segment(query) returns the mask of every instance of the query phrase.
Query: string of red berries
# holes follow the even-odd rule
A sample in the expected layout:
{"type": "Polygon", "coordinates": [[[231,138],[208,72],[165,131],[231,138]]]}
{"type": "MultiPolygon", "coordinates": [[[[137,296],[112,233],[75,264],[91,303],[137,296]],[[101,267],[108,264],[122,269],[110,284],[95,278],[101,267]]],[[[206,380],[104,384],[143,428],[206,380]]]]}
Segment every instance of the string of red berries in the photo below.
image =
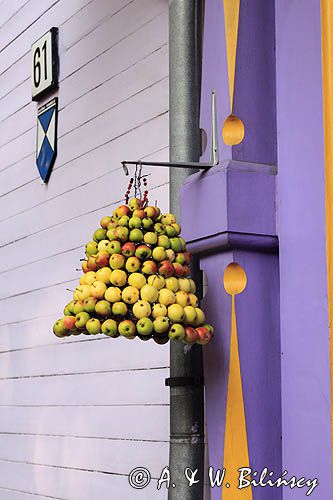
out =
{"type": "Polygon", "coordinates": [[[125,194],[125,201],[126,205],[128,204],[129,200],[130,193],[134,182],[134,178],[131,178],[128,185],[127,190],[125,194]]]}
{"type": "Polygon", "coordinates": [[[130,179],[127,189],[125,193],[125,197],[124,197],[126,205],[128,205],[131,192],[134,184],[134,191],[135,191],[134,195],[136,198],[139,193],[141,201],[141,208],[145,208],[149,202],[148,198],[147,179],[147,175],[142,176],[142,166],[140,161],[136,166],[135,173],[135,177],[130,179]],[[145,189],[142,197],[141,190],[141,180],[145,189]]]}

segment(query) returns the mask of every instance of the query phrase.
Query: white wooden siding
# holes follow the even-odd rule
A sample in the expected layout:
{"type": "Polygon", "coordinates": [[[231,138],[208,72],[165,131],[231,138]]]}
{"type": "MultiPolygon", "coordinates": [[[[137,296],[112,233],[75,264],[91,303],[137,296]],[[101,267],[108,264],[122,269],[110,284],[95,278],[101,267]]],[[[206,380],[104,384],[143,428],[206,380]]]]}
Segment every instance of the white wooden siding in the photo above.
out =
{"type": "MultiPolygon", "coordinates": [[[[122,200],[128,181],[123,174],[120,160],[142,158],[168,160],[168,0],[1,0],[0,6],[0,369],[0,500],[25,500],[42,499],[75,500],[144,499],[167,498],[166,490],[156,490],[156,479],[168,461],[169,415],[169,391],[163,384],[169,370],[169,347],[123,339],[73,337],[61,341],[52,335],[52,325],[72,295],[66,289],[76,285],[85,242],[90,239],[102,216],[109,213],[122,200]],[[59,98],[58,156],[48,186],[41,183],[35,163],[36,114],[37,104],[31,101],[31,44],[52,26],[59,26],[60,75],[59,98]],[[154,478],[144,491],[129,487],[128,474],[135,466],[146,466],[154,478]]],[[[168,209],[168,169],[146,169],[152,201],[158,200],[163,211],[168,209]]]]}

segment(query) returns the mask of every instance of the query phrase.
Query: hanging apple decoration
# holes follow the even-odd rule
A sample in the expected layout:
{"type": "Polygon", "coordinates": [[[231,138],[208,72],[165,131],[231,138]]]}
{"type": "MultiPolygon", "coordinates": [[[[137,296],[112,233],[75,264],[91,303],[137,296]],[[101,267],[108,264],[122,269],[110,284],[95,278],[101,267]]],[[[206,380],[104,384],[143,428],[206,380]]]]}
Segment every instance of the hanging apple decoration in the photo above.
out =
{"type": "MultiPolygon", "coordinates": [[[[142,199],[135,197],[129,201],[129,194],[135,179],[131,179],[125,198],[127,204],[118,206],[114,211],[112,216],[106,216],[101,219],[100,226],[93,234],[92,241],[88,242],[85,248],[86,258],[82,264],[83,274],[73,294],[73,300],[65,306],[63,318],[56,321],[53,327],[54,334],[58,337],[83,334],[90,335],[103,334],[110,337],[122,336],[131,339],[138,337],[142,340],[154,339],[158,344],[165,344],[169,339],[189,343],[207,344],[213,336],[213,327],[205,323],[205,314],[199,307],[195,282],[190,277],[190,255],[186,248],[186,243],[180,235],[181,228],[173,214],[162,214],[157,206],[148,206],[147,190],[142,199]]],[[[146,177],[142,179],[146,187],[146,177]]]]}

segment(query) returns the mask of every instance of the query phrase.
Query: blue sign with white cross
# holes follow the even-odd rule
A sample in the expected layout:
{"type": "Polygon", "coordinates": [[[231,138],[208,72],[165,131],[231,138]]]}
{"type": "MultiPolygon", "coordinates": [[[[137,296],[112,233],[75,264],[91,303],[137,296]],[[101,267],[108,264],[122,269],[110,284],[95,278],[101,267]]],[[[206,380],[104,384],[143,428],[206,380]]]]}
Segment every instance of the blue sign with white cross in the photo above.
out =
{"type": "Polygon", "coordinates": [[[51,172],[57,153],[57,125],[58,103],[58,98],[54,98],[42,107],[38,109],[37,128],[37,140],[36,163],[41,177],[44,182],[47,182],[51,172]]]}

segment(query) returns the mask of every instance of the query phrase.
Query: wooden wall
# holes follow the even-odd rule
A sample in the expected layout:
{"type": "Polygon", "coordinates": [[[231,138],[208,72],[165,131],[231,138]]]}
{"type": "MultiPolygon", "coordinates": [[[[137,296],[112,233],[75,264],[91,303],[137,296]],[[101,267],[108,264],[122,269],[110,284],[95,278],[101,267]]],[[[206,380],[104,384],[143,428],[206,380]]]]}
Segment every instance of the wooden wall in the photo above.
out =
{"type": "MultiPolygon", "coordinates": [[[[83,255],[83,246],[97,226],[101,216],[108,214],[122,200],[128,181],[123,175],[120,160],[143,158],[168,160],[168,0],[1,0],[0,6],[0,395],[0,500],[60,499],[73,500],[145,499],[166,498],[165,490],[158,492],[154,481],[146,490],[134,490],[129,486],[127,474],[136,466],[146,466],[156,479],[168,461],[169,394],[164,385],[169,363],[169,346],[119,339],[76,337],[61,341],[52,336],[52,324],[72,295],[65,288],[73,288],[80,274],[76,270],[83,255]],[[59,27],[60,75],[59,104],[58,156],[48,186],[41,183],[35,163],[36,121],[37,104],[31,101],[31,44],[53,26],[59,27]]],[[[153,169],[149,178],[151,200],[159,200],[162,209],[168,209],[168,169],[153,169]]]]}

